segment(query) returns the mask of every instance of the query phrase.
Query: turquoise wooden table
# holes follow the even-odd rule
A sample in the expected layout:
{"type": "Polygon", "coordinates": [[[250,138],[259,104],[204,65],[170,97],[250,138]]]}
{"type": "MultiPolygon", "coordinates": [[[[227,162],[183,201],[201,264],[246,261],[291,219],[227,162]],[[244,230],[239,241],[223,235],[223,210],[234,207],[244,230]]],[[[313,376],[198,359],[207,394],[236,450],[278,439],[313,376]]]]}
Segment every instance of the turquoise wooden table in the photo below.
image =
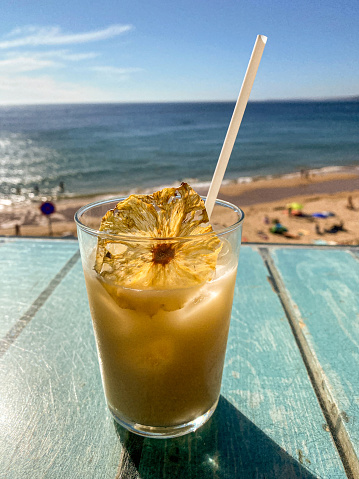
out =
{"type": "Polygon", "coordinates": [[[33,478],[231,478],[359,478],[359,250],[354,247],[287,247],[280,245],[247,245],[242,248],[220,401],[217,410],[208,423],[195,433],[176,439],[163,440],[147,439],[129,433],[114,423],[105,405],[77,242],[72,240],[0,238],[0,338],[0,479],[33,478]]]}

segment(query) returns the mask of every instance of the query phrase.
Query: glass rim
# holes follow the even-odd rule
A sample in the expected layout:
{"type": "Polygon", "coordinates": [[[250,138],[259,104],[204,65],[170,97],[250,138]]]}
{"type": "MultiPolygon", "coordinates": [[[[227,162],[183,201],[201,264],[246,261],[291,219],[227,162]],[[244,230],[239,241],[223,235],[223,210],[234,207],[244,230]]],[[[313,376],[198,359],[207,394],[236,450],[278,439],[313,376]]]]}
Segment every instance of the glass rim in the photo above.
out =
{"type": "MultiPolygon", "coordinates": [[[[109,203],[119,202],[126,199],[131,195],[116,198],[101,200],[84,205],[77,210],[74,216],[75,223],[81,230],[93,236],[105,238],[112,238],[120,240],[131,241],[178,241],[198,239],[213,235],[220,236],[227,234],[239,228],[244,221],[245,215],[241,208],[229,202],[220,199],[216,199],[215,204],[229,208],[233,211],[238,214],[239,217],[236,222],[229,226],[224,226],[220,231],[214,231],[193,235],[184,236],[162,237],[143,236],[109,233],[92,228],[84,224],[79,218],[87,211],[93,208],[109,203]]],[[[206,197],[201,195],[201,198],[205,201],[206,197]]]]}

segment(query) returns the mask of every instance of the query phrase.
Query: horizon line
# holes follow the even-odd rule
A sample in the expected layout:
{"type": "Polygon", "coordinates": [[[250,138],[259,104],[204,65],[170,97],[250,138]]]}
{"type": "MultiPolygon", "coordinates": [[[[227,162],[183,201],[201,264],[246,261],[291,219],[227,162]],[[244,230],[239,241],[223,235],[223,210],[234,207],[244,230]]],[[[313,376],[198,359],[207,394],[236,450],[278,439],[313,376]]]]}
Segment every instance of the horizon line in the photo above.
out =
{"type": "MultiPolygon", "coordinates": [[[[123,100],[95,101],[61,102],[19,103],[0,103],[0,107],[44,106],[77,105],[103,105],[126,104],[175,104],[198,103],[235,103],[237,99],[202,100],[133,100],[127,101],[123,100]]],[[[353,95],[349,96],[323,97],[306,97],[300,98],[296,97],[292,98],[264,99],[260,100],[254,99],[248,101],[248,103],[258,103],[303,102],[331,102],[340,101],[344,102],[359,101],[359,95],[353,95]]]]}

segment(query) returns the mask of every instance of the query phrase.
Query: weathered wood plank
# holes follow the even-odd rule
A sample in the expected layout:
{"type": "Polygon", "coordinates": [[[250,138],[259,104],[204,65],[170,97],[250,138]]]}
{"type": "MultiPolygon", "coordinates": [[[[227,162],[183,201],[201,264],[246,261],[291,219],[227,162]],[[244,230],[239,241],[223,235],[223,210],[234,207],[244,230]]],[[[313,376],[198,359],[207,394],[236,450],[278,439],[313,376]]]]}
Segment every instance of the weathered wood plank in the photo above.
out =
{"type": "Polygon", "coordinates": [[[209,477],[226,478],[246,477],[252,478],[346,478],[342,464],[307,374],[305,367],[277,295],[272,289],[267,277],[268,272],[258,252],[250,247],[242,247],[223,382],[221,401],[211,421],[196,433],[175,440],[159,441],[145,439],[141,460],[137,468],[141,478],[192,478],[205,478],[209,477]]]}
{"type": "Polygon", "coordinates": [[[283,280],[294,311],[293,318],[297,325],[299,339],[303,338],[308,349],[306,353],[309,365],[312,369],[318,389],[330,417],[332,426],[354,475],[359,473],[359,395],[358,391],[359,385],[359,261],[350,253],[345,251],[327,250],[298,250],[275,249],[271,254],[283,280]]]}
{"type": "Polygon", "coordinates": [[[267,478],[344,478],[345,474],[329,433],[279,301],[266,278],[267,272],[257,251],[243,247],[221,399],[216,412],[210,421],[196,433],[178,439],[165,441],[144,439],[133,435],[116,426],[107,410],[103,395],[83,276],[80,261],[71,269],[0,360],[0,451],[0,479],[14,479],[19,477],[54,478],[64,477],[79,478],[203,478],[207,477],[228,478],[244,477],[267,478]]]}
{"type": "Polygon", "coordinates": [[[0,277],[2,278],[0,292],[0,338],[4,336],[15,322],[28,308],[38,296],[47,286],[52,279],[75,252],[79,248],[76,241],[9,239],[1,239],[0,244],[0,277]]]}
{"type": "MultiPolygon", "coordinates": [[[[114,423],[107,410],[102,388],[81,264],[79,260],[31,321],[0,361],[0,416],[1,420],[0,439],[0,479],[37,478],[115,478],[122,449],[114,423]]],[[[56,251],[62,248],[56,245],[56,251]]]]}

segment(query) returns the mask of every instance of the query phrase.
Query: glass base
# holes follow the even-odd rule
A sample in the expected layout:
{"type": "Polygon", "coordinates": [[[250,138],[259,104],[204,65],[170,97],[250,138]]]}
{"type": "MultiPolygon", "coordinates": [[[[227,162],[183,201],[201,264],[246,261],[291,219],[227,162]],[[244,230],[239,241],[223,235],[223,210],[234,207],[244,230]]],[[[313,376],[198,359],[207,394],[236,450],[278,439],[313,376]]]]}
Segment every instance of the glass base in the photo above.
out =
{"type": "Polygon", "coordinates": [[[218,401],[205,413],[194,420],[180,425],[164,427],[160,426],[149,426],[131,422],[127,422],[119,418],[109,405],[109,409],[116,422],[131,432],[141,436],[164,439],[178,437],[195,431],[208,421],[217,407],[218,401]]]}

